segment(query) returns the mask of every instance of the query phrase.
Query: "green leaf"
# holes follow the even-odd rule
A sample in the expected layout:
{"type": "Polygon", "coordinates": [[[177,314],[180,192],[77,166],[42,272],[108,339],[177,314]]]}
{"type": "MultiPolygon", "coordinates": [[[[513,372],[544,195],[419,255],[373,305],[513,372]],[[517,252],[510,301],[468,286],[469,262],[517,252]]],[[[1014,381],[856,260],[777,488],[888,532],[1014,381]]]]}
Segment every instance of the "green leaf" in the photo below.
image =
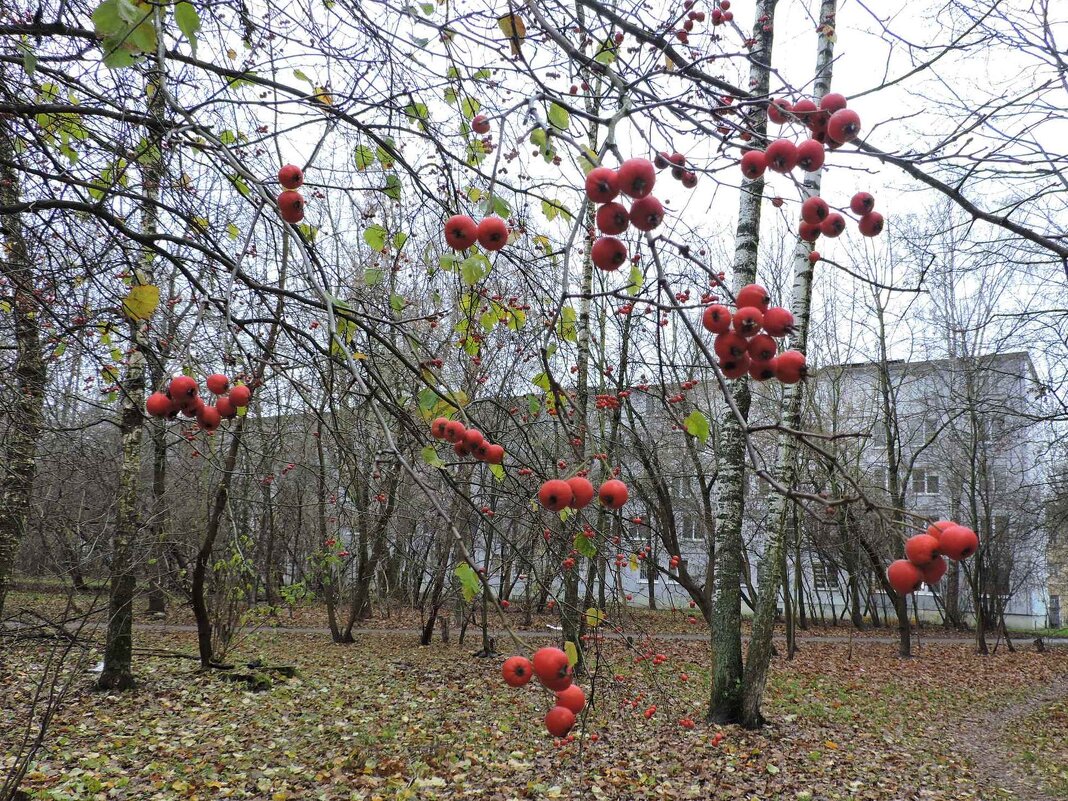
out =
{"type": "Polygon", "coordinates": [[[487,151],[481,139],[472,139],[467,142],[465,158],[466,162],[472,166],[476,166],[486,159],[487,151]]]}
{"type": "Polygon", "coordinates": [[[534,394],[528,396],[528,401],[527,405],[529,416],[535,416],[540,412],[541,406],[540,399],[534,394]]]}
{"type": "Polygon", "coordinates": [[[574,642],[568,640],[564,645],[564,650],[567,655],[569,666],[573,666],[577,664],[578,660],[578,652],[574,642]]]}
{"type": "Polygon", "coordinates": [[[197,43],[196,33],[199,32],[201,25],[199,15],[192,3],[183,1],[178,3],[175,7],[175,19],[178,26],[185,37],[189,40],[193,54],[196,55],[197,43]]]}
{"type": "Polygon", "coordinates": [[[570,342],[577,342],[577,314],[575,310],[572,306],[564,306],[561,311],[560,321],[558,325],[558,329],[561,337],[570,342]]]}
{"type": "Polygon", "coordinates": [[[574,218],[569,209],[557,200],[552,200],[544,199],[541,204],[541,208],[547,220],[551,222],[558,217],[562,217],[566,221],[570,222],[574,218]]]}
{"type": "Polygon", "coordinates": [[[597,62],[606,65],[610,65],[616,60],[618,47],[612,37],[608,37],[604,41],[600,49],[594,58],[597,62]]]}
{"type": "Polygon", "coordinates": [[[473,118],[481,109],[481,105],[480,101],[473,97],[468,96],[462,101],[460,107],[461,113],[469,120],[473,118]]]}
{"type": "Polygon", "coordinates": [[[132,321],[142,321],[150,319],[159,305],[160,291],[158,286],[150,285],[136,285],[131,288],[127,296],[123,301],[123,311],[126,317],[132,321]]]}
{"type": "Polygon", "coordinates": [[[294,69],[293,73],[296,78],[309,84],[314,86],[314,81],[301,70],[299,69],[294,69]]]}
{"type": "Polygon", "coordinates": [[[383,270],[375,268],[365,270],[364,279],[366,286],[371,287],[375,286],[383,281],[384,275],[383,270]]]}
{"type": "Polygon", "coordinates": [[[574,537],[574,547],[576,551],[587,558],[591,558],[597,556],[597,549],[593,539],[586,536],[580,531],[574,537]]]}
{"type": "Polygon", "coordinates": [[[454,88],[450,86],[444,90],[443,94],[445,101],[451,105],[455,104],[457,102],[458,96],[454,88]]]}
{"type": "Polygon", "coordinates": [[[539,372],[534,378],[530,379],[533,384],[546,392],[550,392],[551,384],[548,376],[545,372],[539,372]]]}
{"type": "Polygon", "coordinates": [[[411,119],[420,123],[425,123],[429,118],[429,110],[426,104],[413,102],[408,105],[404,110],[406,115],[411,119]]]}
{"type": "Polygon", "coordinates": [[[548,120],[557,130],[565,131],[569,128],[570,122],[570,115],[567,109],[557,103],[553,102],[550,106],[548,114],[548,120]]]}
{"type": "Polygon", "coordinates": [[[632,265],[629,277],[629,283],[626,289],[629,296],[636,296],[640,290],[641,285],[644,279],[644,275],[641,269],[636,265],[632,265]]]}
{"type": "Polygon", "coordinates": [[[512,212],[510,205],[500,196],[495,194],[488,199],[486,205],[486,214],[494,214],[505,219],[511,216],[512,212]]]}
{"type": "Polygon", "coordinates": [[[480,593],[482,586],[477,573],[467,562],[462,562],[455,568],[455,573],[460,581],[464,600],[469,603],[480,593]]]}
{"type": "Polygon", "coordinates": [[[364,171],[375,162],[375,153],[373,149],[365,145],[358,145],[354,150],[353,155],[356,168],[359,171],[364,171]]]}
{"type": "Polygon", "coordinates": [[[392,169],[394,165],[396,149],[395,143],[392,138],[387,137],[383,139],[383,144],[376,147],[376,157],[383,168],[387,170],[392,169]]]}
{"type": "Polygon", "coordinates": [[[508,312],[507,326],[514,331],[518,331],[525,326],[527,319],[526,313],[520,309],[510,309],[508,312]]]}
{"type": "Polygon", "coordinates": [[[708,418],[699,410],[695,409],[684,419],[684,427],[687,433],[698,438],[702,444],[706,442],[710,433],[710,426],[708,418]]]}
{"type": "Polygon", "coordinates": [[[598,165],[599,161],[596,153],[588,147],[584,147],[579,156],[579,163],[584,174],[588,174],[598,165]]]}
{"type": "Polygon", "coordinates": [[[228,223],[226,227],[226,231],[229,237],[233,240],[237,240],[240,234],[240,230],[236,224],[232,223],[228,223]]]}
{"type": "Polygon", "coordinates": [[[390,298],[390,305],[393,311],[397,313],[402,312],[407,305],[407,302],[404,296],[397,294],[392,294],[390,298]]]}
{"type": "Polygon", "coordinates": [[[227,176],[230,181],[242,196],[247,198],[251,196],[251,191],[247,183],[241,175],[237,174],[231,174],[227,176]]]}
{"type": "Polygon", "coordinates": [[[388,235],[387,230],[382,226],[378,224],[373,224],[363,231],[363,238],[366,244],[374,250],[381,252],[385,250],[385,246],[388,235]]]}
{"type": "Polygon", "coordinates": [[[425,388],[418,393],[419,408],[425,414],[429,413],[439,401],[438,394],[429,388],[425,388]]]}
{"type": "Polygon", "coordinates": [[[505,471],[503,466],[499,464],[490,464],[489,467],[490,471],[496,480],[499,482],[503,481],[505,477],[505,471]]]}
{"type": "Polygon", "coordinates": [[[409,237],[408,233],[399,232],[394,234],[391,241],[394,249],[398,251],[402,250],[409,237]]]}
{"type": "Polygon", "coordinates": [[[441,459],[433,446],[429,445],[422,449],[421,454],[423,461],[429,466],[437,468],[442,468],[446,465],[441,459]]]}
{"type": "Polygon", "coordinates": [[[461,276],[463,281],[469,286],[473,286],[483,279],[489,273],[491,265],[486,257],[481,254],[474,254],[463,261],[461,265],[461,276]]]}
{"type": "Polygon", "coordinates": [[[30,46],[23,41],[18,43],[18,49],[23,53],[23,68],[29,78],[33,78],[38,61],[37,57],[30,46]]]}
{"type": "Polygon", "coordinates": [[[548,140],[548,135],[545,129],[538,127],[532,130],[529,136],[530,143],[540,148],[546,148],[548,140]]]}
{"type": "Polygon", "coordinates": [[[386,196],[395,201],[399,201],[401,196],[401,182],[398,176],[392,174],[387,176],[386,181],[386,186],[381,190],[386,196]]]}
{"type": "Polygon", "coordinates": [[[429,16],[433,14],[435,10],[434,4],[425,2],[420,4],[420,8],[425,15],[429,16]]]}

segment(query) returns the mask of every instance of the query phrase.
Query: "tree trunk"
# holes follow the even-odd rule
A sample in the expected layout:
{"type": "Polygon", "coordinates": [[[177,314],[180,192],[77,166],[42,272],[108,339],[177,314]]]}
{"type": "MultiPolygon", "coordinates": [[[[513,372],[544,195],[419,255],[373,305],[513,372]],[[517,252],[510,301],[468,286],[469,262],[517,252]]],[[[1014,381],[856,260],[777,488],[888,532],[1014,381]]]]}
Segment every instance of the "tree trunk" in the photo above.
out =
{"type": "MultiPolygon", "coordinates": [[[[4,602],[17,551],[26,534],[36,473],[36,454],[43,423],[42,415],[46,372],[40,341],[39,318],[34,297],[34,273],[19,215],[4,215],[0,221],[6,258],[0,259],[0,272],[8,282],[12,295],[11,313],[14,330],[16,355],[14,383],[16,396],[9,409],[3,476],[0,480],[0,618],[3,613],[4,602]]],[[[10,206],[18,202],[20,187],[18,175],[14,167],[14,149],[11,131],[0,121],[0,203],[10,206]]]]}
{"type": "MultiPolygon", "coordinates": [[[[121,397],[121,416],[120,421],[121,457],[117,508],[111,555],[109,613],[103,670],[97,682],[98,689],[125,690],[133,687],[132,650],[133,601],[136,582],[134,562],[134,550],[140,525],[138,509],[146,375],[146,353],[150,351],[149,321],[129,317],[130,346],[124,376],[119,386],[121,397]]],[[[163,179],[163,166],[161,150],[163,102],[162,75],[154,70],[147,77],[148,112],[152,121],[148,127],[147,136],[150,145],[142,159],[142,190],[145,200],[141,206],[140,232],[151,238],[158,232],[158,211],[159,189],[163,179]]],[[[154,278],[154,253],[146,248],[142,255],[131,285],[152,285],[154,278]]]]}
{"type": "MultiPolygon", "coordinates": [[[[780,579],[779,572],[782,564],[790,513],[790,500],[778,494],[773,497],[770,518],[772,522],[771,538],[761,563],[756,602],[743,679],[742,724],[750,728],[760,727],[764,721],[761,708],[773,646],[772,640],[780,579]]],[[[791,343],[795,349],[805,353],[810,320],[813,266],[808,257],[813,248],[811,243],[798,240],[793,257],[795,270],[793,300],[797,331],[791,343]]],[[[828,36],[827,29],[821,26],[818,41],[814,96],[817,103],[830,91],[832,72],[834,40],[828,36]]],[[[797,476],[799,442],[793,434],[784,434],[779,437],[776,477],[787,488],[794,487],[797,476]]],[[[787,387],[785,400],[784,425],[791,430],[803,429],[802,411],[805,383],[801,382],[787,387]]],[[[822,172],[807,173],[804,183],[806,197],[819,195],[822,172]]],[[[837,0],[822,0],[819,22],[833,26],[837,0]]]]}
{"type": "MultiPolygon", "coordinates": [[[[748,379],[744,377],[734,383],[733,399],[743,419],[739,420],[729,413],[723,420],[718,451],[721,466],[718,478],[722,511],[716,526],[714,596],[712,631],[714,658],[713,682],[708,718],[717,723],[741,722],[742,714],[741,572],[744,560],[742,531],[746,433],[743,429],[749,413],[751,397],[748,379]]],[[[744,181],[741,192],[735,242],[734,279],[736,289],[755,281],[758,261],[761,212],[764,181],[762,177],[752,181],[744,181]]],[[[750,55],[749,85],[753,94],[766,97],[770,90],[771,61],[774,38],[774,17],[778,0],[758,0],[755,7],[755,18],[750,55]]],[[[758,107],[744,122],[758,140],[765,138],[767,128],[766,111],[758,107]]]]}

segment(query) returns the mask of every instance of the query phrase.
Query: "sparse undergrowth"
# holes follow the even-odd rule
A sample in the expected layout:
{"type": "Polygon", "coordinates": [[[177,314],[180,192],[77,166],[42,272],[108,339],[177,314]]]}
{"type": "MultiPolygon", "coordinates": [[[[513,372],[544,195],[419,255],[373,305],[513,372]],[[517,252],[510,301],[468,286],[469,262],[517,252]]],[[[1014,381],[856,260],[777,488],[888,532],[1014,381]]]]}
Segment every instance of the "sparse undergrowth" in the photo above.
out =
{"type": "MultiPolygon", "coordinates": [[[[143,658],[138,691],[118,697],[92,693],[88,675],[72,703],[60,713],[46,747],[24,784],[32,799],[142,798],[413,798],[571,798],[583,792],[598,798],[988,799],[996,797],[954,748],[955,720],[967,708],[997,708],[1068,670],[1068,653],[1060,650],[975,657],[966,645],[927,645],[915,660],[898,660],[893,645],[864,643],[854,647],[852,660],[845,645],[807,642],[791,664],[777,658],[765,710],[774,723],[758,734],[727,726],[722,744],[711,744],[717,728],[701,722],[709,682],[707,646],[692,642],[665,641],[655,645],[669,660],[658,668],[613,643],[592,659],[593,675],[581,680],[595,703],[574,743],[557,745],[544,731],[540,720],[551,704],[545,692],[532,685],[514,691],[500,680],[500,660],[479,660],[454,645],[420,649],[405,635],[367,635],[354,646],[336,646],[320,636],[265,631],[246,642],[239,657],[297,666],[297,678],[279,678],[263,693],[193,670],[189,661],[159,657],[143,658]],[[683,716],[699,722],[692,731],[678,725],[683,716]],[[648,721],[641,712],[654,702],[658,712],[648,721]]],[[[1033,739],[1026,757],[1045,767],[1057,789],[1056,760],[1063,766],[1064,746],[1054,736],[1065,715],[1063,703],[1043,711],[1042,721],[1020,723],[1033,739]]],[[[6,655],[5,684],[12,687],[32,676],[37,650],[22,648],[6,655]]],[[[139,635],[139,646],[193,652],[193,634],[150,632],[139,635]]],[[[12,741],[5,721],[0,746],[6,753],[12,741]]],[[[19,695],[5,714],[17,713],[25,698],[19,695]]]]}
{"type": "Polygon", "coordinates": [[[1068,798],[1068,697],[1046,705],[1036,711],[1013,722],[1006,730],[1007,737],[1011,738],[1012,746],[1019,762],[1039,772],[1044,782],[1056,797],[1068,798]]]}

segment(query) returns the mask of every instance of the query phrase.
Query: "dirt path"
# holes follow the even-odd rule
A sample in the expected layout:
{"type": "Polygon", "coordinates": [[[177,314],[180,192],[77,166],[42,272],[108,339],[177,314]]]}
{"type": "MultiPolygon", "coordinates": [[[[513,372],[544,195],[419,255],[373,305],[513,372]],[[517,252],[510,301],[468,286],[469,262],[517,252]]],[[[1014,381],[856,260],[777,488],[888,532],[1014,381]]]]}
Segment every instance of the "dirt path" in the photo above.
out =
{"type": "MultiPolygon", "coordinates": [[[[1034,713],[1043,707],[1068,696],[1068,674],[1064,674],[1050,684],[1039,688],[1026,698],[1016,703],[966,717],[962,721],[962,727],[956,736],[957,746],[972,762],[978,775],[987,780],[989,791],[1008,793],[1017,801],[1063,801],[1063,796],[1054,796],[1047,787],[1038,772],[1023,765],[1016,757],[1013,743],[1006,739],[1006,730],[1011,723],[1034,713]]],[[[1000,796],[983,797],[992,801],[1000,796]]]]}

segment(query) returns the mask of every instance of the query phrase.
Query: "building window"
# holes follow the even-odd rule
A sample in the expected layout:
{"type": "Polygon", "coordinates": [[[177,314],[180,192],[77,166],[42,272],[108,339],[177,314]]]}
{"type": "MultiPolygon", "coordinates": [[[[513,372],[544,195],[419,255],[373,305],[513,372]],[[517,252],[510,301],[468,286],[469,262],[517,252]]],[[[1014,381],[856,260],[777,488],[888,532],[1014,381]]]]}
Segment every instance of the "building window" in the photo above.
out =
{"type": "Polygon", "coordinates": [[[939,430],[940,424],[936,416],[925,416],[921,423],[919,434],[924,443],[932,441],[936,436],[939,430]]]}
{"type": "Polygon", "coordinates": [[[677,520],[677,530],[679,539],[687,541],[697,541],[703,539],[703,534],[700,522],[696,517],[688,515],[684,515],[677,520]]]}
{"type": "Polygon", "coordinates": [[[913,492],[918,495],[935,495],[939,493],[939,477],[937,473],[929,468],[916,468],[913,473],[912,480],[913,492]]]}
{"type": "Polygon", "coordinates": [[[837,573],[833,566],[823,561],[815,561],[812,565],[813,578],[815,588],[819,590],[833,590],[838,588],[838,578],[837,573]]]}
{"type": "Polygon", "coordinates": [[[691,476],[675,476],[670,479],[670,485],[672,493],[678,497],[689,497],[692,493],[691,476]]]}
{"type": "Polygon", "coordinates": [[[872,431],[873,442],[876,447],[885,447],[887,443],[885,426],[880,419],[876,419],[872,431]]]}
{"type": "Polygon", "coordinates": [[[657,571],[654,564],[648,558],[640,561],[640,577],[643,582],[648,582],[651,576],[655,579],[657,571]]]}

